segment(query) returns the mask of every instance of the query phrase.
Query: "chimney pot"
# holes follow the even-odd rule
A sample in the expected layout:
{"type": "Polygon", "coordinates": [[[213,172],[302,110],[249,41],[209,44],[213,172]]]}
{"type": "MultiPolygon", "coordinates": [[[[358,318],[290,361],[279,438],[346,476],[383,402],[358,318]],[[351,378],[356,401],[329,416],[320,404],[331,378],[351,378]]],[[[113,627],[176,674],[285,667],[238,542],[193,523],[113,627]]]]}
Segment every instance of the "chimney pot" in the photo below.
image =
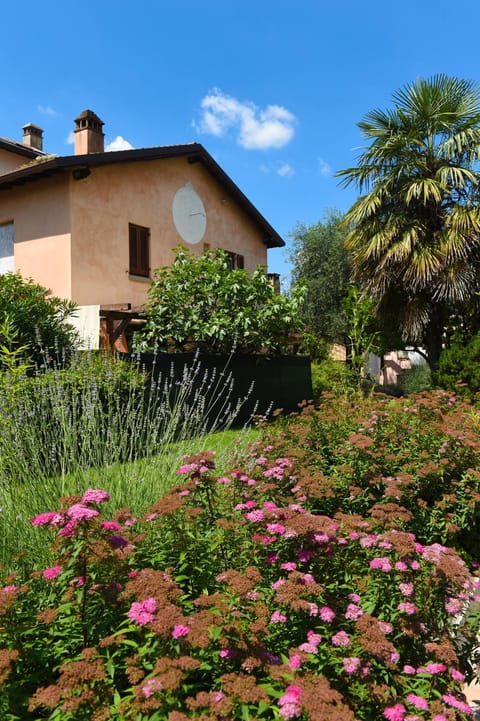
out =
{"type": "Polygon", "coordinates": [[[43,149],[43,129],[36,125],[32,123],[25,124],[22,129],[23,131],[23,144],[35,149],[42,151],[43,149]]]}
{"type": "Polygon", "coordinates": [[[86,109],[75,120],[74,138],[75,140],[75,155],[78,155],[91,153],[104,152],[104,134],[102,130],[104,123],[93,111],[86,109]]]}

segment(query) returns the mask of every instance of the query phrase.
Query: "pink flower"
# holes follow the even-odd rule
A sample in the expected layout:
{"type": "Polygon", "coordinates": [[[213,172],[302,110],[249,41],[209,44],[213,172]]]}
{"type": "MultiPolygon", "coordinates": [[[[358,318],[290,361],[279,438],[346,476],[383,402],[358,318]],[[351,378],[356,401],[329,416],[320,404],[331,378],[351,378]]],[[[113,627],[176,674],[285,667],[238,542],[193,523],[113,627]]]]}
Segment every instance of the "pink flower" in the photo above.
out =
{"type": "Polygon", "coordinates": [[[55,578],[60,574],[62,570],[62,566],[56,566],[45,569],[42,574],[46,579],[51,580],[55,578]]]}
{"type": "Polygon", "coordinates": [[[272,583],[272,588],[275,590],[285,585],[286,583],[285,579],[278,579],[278,580],[272,583]]]}
{"type": "Polygon", "coordinates": [[[154,613],[157,607],[156,599],[150,597],[141,602],[133,602],[127,615],[133,621],[140,625],[144,625],[154,620],[154,613]]]}
{"type": "Polygon", "coordinates": [[[274,611],[271,616],[270,621],[270,623],[285,623],[287,619],[287,617],[279,611],[274,611]]]}
{"type": "Polygon", "coordinates": [[[2,591],[5,593],[12,593],[17,591],[18,590],[18,586],[12,585],[8,585],[4,587],[3,586],[2,591]]]}
{"type": "Polygon", "coordinates": [[[286,690],[286,693],[279,699],[278,704],[281,708],[279,713],[282,718],[288,719],[298,717],[301,713],[301,707],[299,701],[302,691],[301,687],[294,685],[289,685],[286,690]]]}
{"type": "Polygon", "coordinates": [[[350,639],[348,635],[345,631],[340,631],[332,637],[332,641],[333,645],[337,646],[341,646],[345,647],[350,645],[350,639]]]}
{"type": "Polygon", "coordinates": [[[414,595],[414,587],[413,583],[409,582],[403,582],[399,584],[399,589],[400,591],[403,595],[408,597],[414,595]]]}
{"type": "Polygon", "coordinates": [[[321,643],[322,639],[321,635],[314,632],[314,631],[310,630],[307,632],[307,636],[308,642],[318,646],[321,643]]]}
{"type": "Polygon", "coordinates": [[[219,657],[222,658],[234,658],[236,654],[234,650],[232,649],[224,648],[219,651],[219,657]]]}
{"type": "Polygon", "coordinates": [[[397,561],[395,564],[395,568],[396,570],[404,572],[408,570],[408,565],[403,561],[397,561]]]}
{"type": "Polygon", "coordinates": [[[77,527],[78,523],[76,520],[69,520],[60,531],[58,535],[61,537],[71,537],[75,535],[75,531],[77,527]]]}
{"type": "Polygon", "coordinates": [[[329,607],[324,606],[320,610],[320,616],[323,621],[328,622],[332,622],[335,617],[335,612],[329,607]]]}
{"type": "Polygon", "coordinates": [[[318,646],[312,643],[306,642],[304,643],[303,643],[298,647],[301,652],[308,653],[317,654],[318,652],[318,646]]]}
{"type": "Polygon", "coordinates": [[[289,571],[293,571],[297,568],[297,564],[293,562],[286,562],[282,564],[281,564],[280,568],[283,570],[289,571]]]}
{"type": "Polygon", "coordinates": [[[350,600],[355,603],[359,603],[361,602],[361,598],[358,594],[354,593],[349,593],[348,596],[349,600],[350,600]]]}
{"type": "Polygon", "coordinates": [[[82,495],[82,503],[96,503],[98,504],[109,500],[110,498],[109,493],[101,489],[97,490],[93,489],[89,489],[82,495]]]}
{"type": "Polygon", "coordinates": [[[360,659],[357,657],[347,657],[343,659],[344,670],[347,674],[351,674],[355,673],[358,669],[361,663],[360,659]]]}
{"type": "Polygon", "coordinates": [[[187,625],[178,624],[173,627],[172,634],[173,639],[178,639],[185,636],[189,633],[190,629],[187,625]]]}
{"type": "Polygon", "coordinates": [[[436,674],[445,672],[447,670],[447,666],[445,664],[439,663],[430,663],[425,666],[425,672],[432,674],[436,674]]]}
{"type": "Polygon", "coordinates": [[[465,675],[453,667],[450,672],[452,679],[461,683],[463,683],[465,679],[465,675]]]}
{"type": "Polygon", "coordinates": [[[463,605],[461,601],[458,599],[450,598],[446,601],[445,606],[446,609],[449,614],[458,614],[462,609],[463,605]]]}
{"type": "Polygon", "coordinates": [[[99,513],[97,510],[90,508],[86,506],[81,503],[78,503],[71,506],[67,511],[67,515],[73,520],[78,521],[83,520],[87,520],[95,517],[99,515],[99,513]]]}
{"type": "Polygon", "coordinates": [[[442,697],[445,703],[450,706],[456,708],[462,712],[466,714],[473,715],[473,710],[468,704],[452,695],[453,694],[443,694],[442,697]]]}
{"type": "Polygon", "coordinates": [[[410,675],[414,675],[417,673],[416,668],[410,665],[404,665],[403,670],[404,673],[410,675]]]}
{"type": "Polygon", "coordinates": [[[388,707],[384,710],[383,715],[389,721],[403,721],[406,712],[406,708],[401,704],[395,704],[394,706],[388,707]]]}
{"type": "Polygon", "coordinates": [[[390,559],[386,557],[380,557],[371,560],[369,564],[370,568],[374,569],[378,569],[384,572],[390,572],[392,569],[392,567],[390,559]]]}
{"type": "Polygon", "coordinates": [[[121,524],[115,521],[105,521],[100,524],[100,528],[104,530],[113,531],[118,531],[122,528],[121,524]]]}
{"type": "Polygon", "coordinates": [[[245,517],[248,521],[256,523],[258,522],[262,522],[264,519],[264,515],[263,511],[257,509],[246,513],[245,517]]]}
{"type": "Polygon", "coordinates": [[[55,512],[45,512],[34,517],[29,520],[33,526],[48,525],[53,523],[51,522],[57,521],[57,519],[62,520],[62,516],[55,512]]]}
{"type": "Polygon", "coordinates": [[[432,721],[447,721],[447,717],[443,714],[436,714],[433,718],[432,716],[432,721]]]}
{"type": "Polygon", "coordinates": [[[285,526],[279,523],[267,523],[266,526],[267,529],[270,533],[275,534],[281,535],[285,534],[285,526]]]}
{"type": "Polygon", "coordinates": [[[141,688],[142,693],[146,698],[150,698],[154,693],[162,689],[162,684],[159,678],[150,678],[145,682],[141,688]]]}
{"type": "Polygon", "coordinates": [[[296,669],[300,668],[301,664],[301,656],[297,654],[293,654],[289,659],[289,660],[288,664],[291,669],[296,669]]]}
{"type": "Polygon", "coordinates": [[[230,479],[226,477],[220,477],[217,479],[217,483],[227,485],[231,483],[231,479],[230,479]]]}
{"type": "Polygon", "coordinates": [[[362,614],[363,616],[363,610],[357,605],[352,603],[347,606],[346,614],[345,612],[345,618],[347,619],[354,620],[358,619],[362,614]]]}
{"type": "Polygon", "coordinates": [[[189,474],[193,472],[198,470],[198,465],[195,463],[189,463],[191,464],[186,464],[178,468],[176,472],[178,475],[183,474],[189,474]]]}
{"type": "Polygon", "coordinates": [[[408,615],[412,615],[418,611],[418,609],[414,603],[410,602],[400,602],[397,607],[399,611],[403,612],[408,615]]]}
{"type": "Polygon", "coordinates": [[[411,693],[406,696],[406,699],[410,704],[419,709],[426,710],[430,707],[426,699],[413,693],[411,693]]]}
{"type": "Polygon", "coordinates": [[[309,616],[317,616],[319,612],[318,606],[314,603],[308,603],[308,610],[309,616]]]}

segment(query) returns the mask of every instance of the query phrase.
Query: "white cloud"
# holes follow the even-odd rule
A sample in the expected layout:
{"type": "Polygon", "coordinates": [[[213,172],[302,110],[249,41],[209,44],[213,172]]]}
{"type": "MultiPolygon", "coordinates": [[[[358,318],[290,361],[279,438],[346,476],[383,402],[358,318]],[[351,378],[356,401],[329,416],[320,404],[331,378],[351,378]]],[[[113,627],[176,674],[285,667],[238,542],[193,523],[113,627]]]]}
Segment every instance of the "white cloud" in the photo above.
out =
{"type": "Polygon", "coordinates": [[[106,145],[105,150],[107,151],[111,151],[128,150],[133,149],[133,145],[128,141],[119,135],[112,141],[106,145]]]}
{"type": "Polygon", "coordinates": [[[295,170],[294,169],[290,164],[286,163],[284,163],[278,168],[277,173],[279,176],[284,177],[290,177],[295,174],[295,170]]]}
{"type": "Polygon", "coordinates": [[[200,122],[193,124],[199,132],[214,135],[218,137],[226,134],[229,129],[234,128],[237,133],[237,142],[246,149],[258,149],[281,148],[290,142],[294,136],[296,119],[290,111],[278,105],[270,105],[262,110],[250,101],[242,102],[231,96],[225,95],[218,89],[214,89],[210,94],[204,97],[201,103],[202,112],[200,122]]]}
{"type": "Polygon", "coordinates": [[[37,111],[41,113],[42,114],[47,115],[52,117],[58,115],[57,111],[56,111],[52,108],[49,106],[37,105],[37,111]]]}
{"type": "Polygon", "coordinates": [[[320,156],[317,160],[318,164],[318,170],[319,174],[325,177],[327,176],[331,176],[332,174],[332,170],[331,166],[322,158],[320,156]]]}
{"type": "Polygon", "coordinates": [[[70,131],[65,141],[65,143],[69,145],[73,145],[74,143],[74,130],[70,131]]]}

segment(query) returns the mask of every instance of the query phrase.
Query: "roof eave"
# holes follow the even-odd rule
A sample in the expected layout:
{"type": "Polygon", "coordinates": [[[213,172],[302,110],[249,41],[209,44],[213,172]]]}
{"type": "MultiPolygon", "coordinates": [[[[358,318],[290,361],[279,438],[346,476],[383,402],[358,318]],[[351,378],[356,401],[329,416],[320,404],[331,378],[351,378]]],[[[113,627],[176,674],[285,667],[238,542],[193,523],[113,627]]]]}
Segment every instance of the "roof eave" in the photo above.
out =
{"type": "Polygon", "coordinates": [[[15,186],[42,179],[54,175],[106,165],[181,157],[185,157],[191,162],[201,162],[228,190],[245,211],[261,228],[264,235],[264,242],[267,248],[283,247],[286,243],[234,182],[205,149],[201,144],[195,143],[181,145],[146,148],[57,157],[37,163],[0,175],[0,190],[7,190],[15,186]]]}

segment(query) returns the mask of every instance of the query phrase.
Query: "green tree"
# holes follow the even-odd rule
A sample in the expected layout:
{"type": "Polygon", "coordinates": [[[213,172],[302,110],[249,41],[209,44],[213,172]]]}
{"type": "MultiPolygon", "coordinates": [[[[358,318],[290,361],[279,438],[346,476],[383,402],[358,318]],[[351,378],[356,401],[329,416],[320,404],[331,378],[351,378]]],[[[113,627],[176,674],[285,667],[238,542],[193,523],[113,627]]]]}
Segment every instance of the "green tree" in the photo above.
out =
{"type": "Polygon", "coordinates": [[[46,364],[53,355],[57,358],[74,347],[77,338],[75,330],[68,323],[68,316],[75,311],[75,305],[68,301],[49,295],[49,290],[30,279],[25,279],[18,273],[7,273],[0,276],[0,344],[3,350],[0,360],[1,367],[8,368],[12,361],[7,359],[17,357],[20,350],[27,360],[41,366],[46,364]]]}
{"type": "Polygon", "coordinates": [[[302,318],[308,331],[330,343],[344,343],[347,331],[347,321],[343,306],[343,300],[347,296],[351,270],[351,261],[349,252],[344,247],[347,231],[342,225],[343,216],[337,210],[326,212],[322,221],[310,226],[299,224],[291,234],[293,244],[290,259],[292,263],[292,284],[304,283],[306,289],[305,300],[301,309],[302,318]]]}
{"type": "Polygon", "coordinates": [[[291,342],[290,332],[300,329],[299,309],[303,296],[302,287],[298,287],[288,296],[277,294],[262,266],[252,273],[242,269],[231,270],[228,255],[220,250],[206,252],[198,256],[179,248],[173,264],[155,271],[145,310],[147,320],[143,330],[135,335],[135,349],[144,351],[156,346],[159,350],[182,351],[197,347],[204,351],[214,353],[228,353],[232,352],[255,353],[262,351],[277,353],[284,351],[291,342]]]}
{"type": "Polygon", "coordinates": [[[365,293],[376,299],[379,315],[394,317],[402,332],[404,340],[424,347],[431,367],[436,368],[442,347],[442,333],[452,314],[468,307],[480,285],[480,216],[477,166],[480,150],[480,91],[472,82],[439,74],[428,80],[421,79],[395,92],[391,110],[372,110],[358,126],[370,144],[359,157],[358,166],[340,171],[344,185],[355,184],[363,194],[344,216],[351,229],[347,238],[347,248],[352,252],[353,276],[365,293]]]}

